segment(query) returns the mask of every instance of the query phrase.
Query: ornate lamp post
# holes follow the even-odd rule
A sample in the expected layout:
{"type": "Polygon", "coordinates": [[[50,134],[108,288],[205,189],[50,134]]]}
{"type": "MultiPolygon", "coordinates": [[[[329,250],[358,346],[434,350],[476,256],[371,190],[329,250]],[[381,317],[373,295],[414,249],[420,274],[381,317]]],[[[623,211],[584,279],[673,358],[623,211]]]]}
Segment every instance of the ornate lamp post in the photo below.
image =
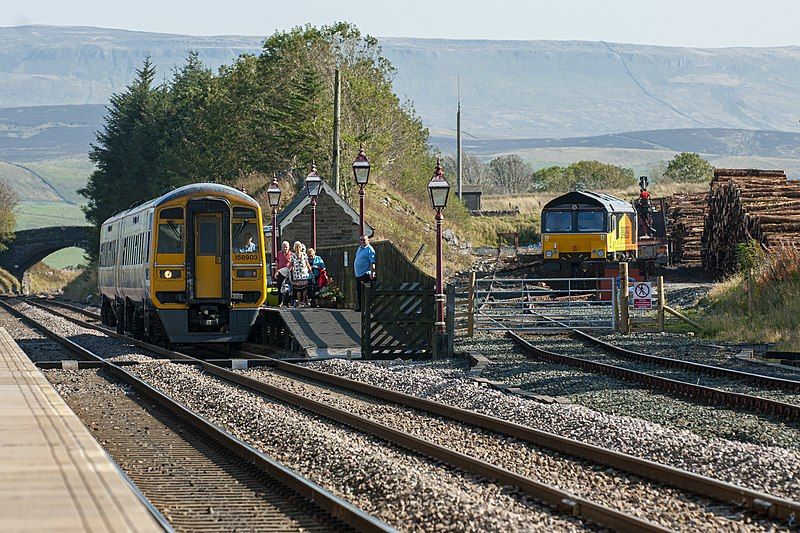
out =
{"type": "Polygon", "coordinates": [[[360,147],[359,152],[352,166],[355,180],[359,187],[359,209],[360,231],[359,236],[364,235],[364,210],[365,188],[368,182],[370,171],[370,165],[367,158],[362,144],[360,147]]]}
{"type": "MultiPolygon", "coordinates": [[[[445,298],[443,287],[443,267],[442,230],[443,210],[446,206],[450,189],[450,185],[445,178],[439,158],[437,158],[435,171],[428,185],[432,207],[436,210],[435,222],[436,232],[436,284],[435,289],[436,311],[436,323],[437,341],[442,342],[445,335],[444,304],[445,298]]],[[[437,347],[443,348],[442,344],[437,347]]]]}
{"type": "Polygon", "coordinates": [[[277,174],[273,174],[273,179],[267,191],[268,201],[271,208],[272,216],[272,225],[271,238],[272,256],[271,271],[273,280],[276,276],[277,270],[278,236],[277,215],[277,209],[280,201],[281,191],[277,181],[277,174]]]}
{"type": "Polygon", "coordinates": [[[308,195],[311,199],[312,221],[312,246],[315,250],[317,247],[316,214],[316,201],[321,189],[322,183],[322,179],[318,174],[315,164],[312,162],[311,172],[307,176],[305,182],[308,195]]]}

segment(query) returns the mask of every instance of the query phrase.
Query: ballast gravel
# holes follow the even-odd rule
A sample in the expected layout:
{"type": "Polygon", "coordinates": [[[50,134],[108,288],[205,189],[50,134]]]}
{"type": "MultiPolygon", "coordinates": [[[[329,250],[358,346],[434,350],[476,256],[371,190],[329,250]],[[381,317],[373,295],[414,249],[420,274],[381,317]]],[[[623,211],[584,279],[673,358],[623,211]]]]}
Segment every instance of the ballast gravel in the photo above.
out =
{"type": "Polygon", "coordinates": [[[494,416],[567,437],[641,457],[742,486],[795,500],[800,499],[800,452],[779,447],[761,446],[712,437],[704,437],[689,431],[670,427],[633,417],[616,415],[590,409],[579,405],[545,404],[502,393],[474,382],[456,368],[446,370],[401,362],[366,363],[342,360],[331,360],[307,364],[314,369],[494,416]]]}
{"type": "Polygon", "coordinates": [[[297,409],[279,403],[204,374],[194,367],[156,362],[131,367],[130,371],[235,435],[363,509],[400,529],[415,531],[508,531],[541,530],[575,531],[584,529],[584,525],[572,519],[558,516],[508,489],[444,467],[297,409]]]}
{"type": "Polygon", "coordinates": [[[693,531],[703,529],[713,530],[739,528],[745,530],[766,530],[775,524],[759,523],[756,517],[747,517],[737,508],[706,500],[599,465],[570,458],[518,440],[420,411],[367,397],[272,370],[254,369],[240,372],[253,378],[414,435],[502,467],[519,474],[554,486],[590,500],[651,521],[674,530],[693,531]]]}
{"type": "Polygon", "coordinates": [[[8,301],[19,311],[56,333],[65,337],[90,350],[111,362],[131,361],[140,362],[147,362],[155,360],[153,356],[143,354],[141,350],[134,345],[124,341],[110,338],[103,333],[96,330],[82,327],[67,320],[30,305],[21,301],[8,301]]]}
{"type": "MultiPolygon", "coordinates": [[[[529,359],[509,340],[502,337],[473,339],[483,354],[491,360],[482,373],[483,377],[504,382],[543,395],[560,396],[591,409],[612,414],[635,417],[677,429],[685,429],[705,437],[730,439],[752,444],[783,447],[800,450],[800,424],[757,413],[700,403],[598,373],[589,372],[574,367],[529,359]]],[[[624,367],[642,370],[644,365],[607,356],[595,348],[588,348],[581,342],[559,337],[544,337],[530,341],[537,347],[558,353],[619,364],[624,367]]],[[[651,365],[646,365],[656,374],[677,377],[675,370],[651,365]]],[[[762,391],[765,397],[786,396],[775,391],[762,391]]],[[[684,380],[690,379],[690,372],[681,372],[684,380]]],[[[706,376],[696,376],[703,383],[706,376]]]]}
{"type": "Polygon", "coordinates": [[[736,356],[742,353],[743,347],[727,345],[712,345],[708,340],[682,334],[665,332],[661,333],[641,333],[637,332],[630,335],[624,335],[617,333],[598,335],[599,338],[627,349],[644,353],[734,369],[739,371],[800,381],[800,368],[795,369],[781,366],[767,365],[757,362],[744,361],[736,356]]]}

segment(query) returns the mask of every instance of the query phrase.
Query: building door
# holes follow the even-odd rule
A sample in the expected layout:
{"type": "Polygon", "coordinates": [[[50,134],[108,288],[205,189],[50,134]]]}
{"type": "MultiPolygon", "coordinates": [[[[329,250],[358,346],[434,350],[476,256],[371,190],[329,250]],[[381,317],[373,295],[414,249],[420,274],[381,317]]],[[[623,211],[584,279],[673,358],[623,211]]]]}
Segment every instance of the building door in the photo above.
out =
{"type": "Polygon", "coordinates": [[[222,259],[222,213],[205,213],[195,215],[194,225],[195,229],[195,298],[222,299],[222,274],[223,270],[222,259]]]}

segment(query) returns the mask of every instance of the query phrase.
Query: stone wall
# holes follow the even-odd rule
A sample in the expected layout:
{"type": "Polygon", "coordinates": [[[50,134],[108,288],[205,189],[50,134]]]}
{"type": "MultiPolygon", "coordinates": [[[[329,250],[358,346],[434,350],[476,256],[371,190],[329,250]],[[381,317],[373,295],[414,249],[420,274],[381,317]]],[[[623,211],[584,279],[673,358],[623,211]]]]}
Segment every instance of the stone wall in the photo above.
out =
{"type": "MultiPolygon", "coordinates": [[[[322,191],[317,200],[317,247],[326,247],[358,243],[359,226],[326,192],[322,191]]],[[[303,209],[294,219],[294,220],[282,229],[281,241],[286,240],[293,244],[297,239],[310,248],[312,239],[312,226],[311,205],[307,204],[303,209]]]]}

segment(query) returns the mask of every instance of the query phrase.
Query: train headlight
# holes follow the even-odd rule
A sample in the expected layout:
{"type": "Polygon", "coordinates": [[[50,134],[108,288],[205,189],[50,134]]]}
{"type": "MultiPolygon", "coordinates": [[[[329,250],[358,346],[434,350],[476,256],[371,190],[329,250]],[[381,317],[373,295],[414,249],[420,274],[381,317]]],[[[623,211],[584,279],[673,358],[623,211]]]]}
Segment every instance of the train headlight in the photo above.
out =
{"type": "Polygon", "coordinates": [[[599,257],[604,257],[605,255],[605,251],[601,249],[597,249],[599,250],[596,250],[596,255],[599,257]]]}
{"type": "Polygon", "coordinates": [[[553,251],[551,250],[547,250],[545,253],[545,257],[550,258],[552,258],[553,254],[553,251]]]}
{"type": "Polygon", "coordinates": [[[170,270],[161,270],[160,272],[160,276],[165,279],[180,279],[181,277],[181,272],[182,271],[178,270],[168,269],[170,270]]]}
{"type": "Polygon", "coordinates": [[[254,269],[236,269],[236,276],[240,278],[258,278],[258,270],[254,269]]]}

